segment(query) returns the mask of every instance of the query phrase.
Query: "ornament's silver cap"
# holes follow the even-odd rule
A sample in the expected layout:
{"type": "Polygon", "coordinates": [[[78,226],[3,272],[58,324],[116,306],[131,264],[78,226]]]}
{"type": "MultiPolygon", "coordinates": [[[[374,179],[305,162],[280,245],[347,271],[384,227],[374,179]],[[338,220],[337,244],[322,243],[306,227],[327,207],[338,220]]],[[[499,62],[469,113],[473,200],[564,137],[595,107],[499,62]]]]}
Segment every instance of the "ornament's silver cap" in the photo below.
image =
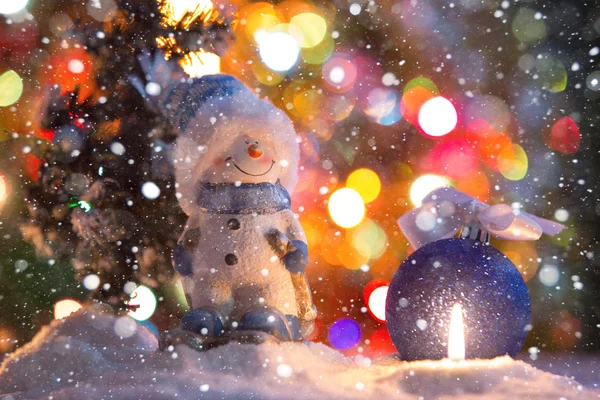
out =
{"type": "Polygon", "coordinates": [[[459,236],[461,238],[466,238],[478,241],[486,244],[490,244],[491,235],[490,233],[482,229],[480,225],[475,221],[470,221],[462,227],[459,236]]]}

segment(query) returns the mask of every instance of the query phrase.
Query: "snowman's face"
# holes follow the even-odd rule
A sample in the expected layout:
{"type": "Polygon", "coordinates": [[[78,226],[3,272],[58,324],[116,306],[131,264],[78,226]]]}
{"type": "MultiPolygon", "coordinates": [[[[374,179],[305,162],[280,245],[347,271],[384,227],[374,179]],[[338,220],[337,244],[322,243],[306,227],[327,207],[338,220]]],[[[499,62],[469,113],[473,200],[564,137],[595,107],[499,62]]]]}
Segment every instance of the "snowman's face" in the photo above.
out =
{"type": "Polygon", "coordinates": [[[225,152],[213,161],[213,165],[207,172],[206,180],[214,183],[225,182],[258,183],[264,182],[275,183],[279,177],[281,170],[280,162],[276,159],[276,155],[271,144],[266,142],[262,142],[254,138],[249,134],[244,134],[234,141],[225,152]]]}

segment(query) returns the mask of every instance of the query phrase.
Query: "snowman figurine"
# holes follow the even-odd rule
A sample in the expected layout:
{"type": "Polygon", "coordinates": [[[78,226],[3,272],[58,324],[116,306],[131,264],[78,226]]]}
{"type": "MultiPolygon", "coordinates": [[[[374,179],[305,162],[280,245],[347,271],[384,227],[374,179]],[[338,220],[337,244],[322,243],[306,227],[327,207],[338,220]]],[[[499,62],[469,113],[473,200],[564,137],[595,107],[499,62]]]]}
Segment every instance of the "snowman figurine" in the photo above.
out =
{"type": "Polygon", "coordinates": [[[290,194],[296,184],[299,153],[296,135],[292,122],[284,113],[265,100],[260,99],[238,80],[228,75],[212,75],[177,84],[160,103],[170,121],[179,131],[173,154],[178,199],[182,208],[189,218],[173,254],[173,267],[182,278],[184,292],[191,311],[183,317],[179,327],[205,338],[229,338],[242,335],[265,336],[283,341],[301,341],[312,331],[316,314],[306,276],[304,272],[308,259],[306,238],[302,227],[291,210],[290,194]]]}

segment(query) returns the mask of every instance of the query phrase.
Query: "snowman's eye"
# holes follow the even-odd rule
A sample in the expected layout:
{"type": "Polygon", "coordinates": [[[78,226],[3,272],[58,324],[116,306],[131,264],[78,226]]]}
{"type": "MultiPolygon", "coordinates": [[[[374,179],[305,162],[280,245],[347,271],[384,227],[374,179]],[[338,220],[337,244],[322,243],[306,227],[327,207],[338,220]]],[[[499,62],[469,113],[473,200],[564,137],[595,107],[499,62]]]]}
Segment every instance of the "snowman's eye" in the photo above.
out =
{"type": "Polygon", "coordinates": [[[249,141],[245,141],[245,144],[249,144],[249,141]]]}
{"type": "Polygon", "coordinates": [[[258,141],[254,141],[256,142],[254,143],[258,145],[260,143],[258,141]]]}

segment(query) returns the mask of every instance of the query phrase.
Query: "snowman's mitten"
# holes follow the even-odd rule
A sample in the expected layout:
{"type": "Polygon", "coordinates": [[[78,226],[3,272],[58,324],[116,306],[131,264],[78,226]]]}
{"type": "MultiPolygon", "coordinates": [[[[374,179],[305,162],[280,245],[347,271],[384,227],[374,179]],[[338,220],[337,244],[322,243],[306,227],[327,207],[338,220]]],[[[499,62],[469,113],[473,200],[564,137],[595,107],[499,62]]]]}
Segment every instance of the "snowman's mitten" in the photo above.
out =
{"type": "Polygon", "coordinates": [[[182,244],[178,244],[173,252],[172,259],[173,268],[174,268],[176,272],[183,276],[188,276],[192,275],[193,271],[192,257],[186,250],[182,244]]]}
{"type": "Polygon", "coordinates": [[[294,249],[285,254],[283,258],[283,262],[286,268],[289,272],[298,274],[303,273],[307,265],[308,261],[308,251],[307,244],[302,241],[298,240],[292,240],[289,247],[294,249]]]}
{"type": "Polygon", "coordinates": [[[197,228],[186,230],[182,236],[173,252],[172,257],[173,268],[174,268],[176,272],[183,276],[190,276],[193,272],[193,266],[191,254],[197,245],[200,237],[200,230],[197,228]]]}

